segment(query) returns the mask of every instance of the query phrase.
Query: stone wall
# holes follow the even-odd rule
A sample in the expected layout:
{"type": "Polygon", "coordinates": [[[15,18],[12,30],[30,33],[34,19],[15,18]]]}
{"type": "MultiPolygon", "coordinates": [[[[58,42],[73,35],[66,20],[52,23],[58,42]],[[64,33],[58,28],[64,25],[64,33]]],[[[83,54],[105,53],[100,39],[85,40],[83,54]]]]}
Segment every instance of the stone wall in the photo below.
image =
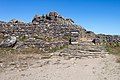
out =
{"type": "MultiPolygon", "coordinates": [[[[62,17],[62,16],[55,12],[51,12],[45,16],[43,15],[41,16],[37,15],[33,18],[32,22],[28,23],[24,23],[24,22],[19,20],[13,19],[8,22],[6,22],[0,21],[0,30],[1,38],[6,39],[11,36],[15,36],[17,40],[17,42],[14,47],[16,49],[23,48],[36,47],[41,49],[45,51],[46,49],[46,51],[51,49],[58,48],[58,49],[65,45],[68,45],[71,34],[71,30],[76,28],[78,27],[74,25],[72,19],[66,19],[62,17]]],[[[79,31],[79,28],[78,29],[79,31]]]]}
{"type": "Polygon", "coordinates": [[[107,44],[105,43],[110,44],[120,44],[120,36],[116,35],[107,35],[103,34],[100,34],[96,35],[96,37],[93,41],[94,43],[99,44],[107,44]]]}
{"type": "Polygon", "coordinates": [[[4,40],[8,37],[12,36],[16,37],[17,40],[15,46],[14,46],[17,50],[17,48],[21,48],[36,47],[41,49],[42,48],[46,48],[46,49],[51,47],[51,45],[52,45],[59,48],[60,47],[63,45],[67,45],[69,43],[70,39],[80,42],[78,41],[92,41],[92,39],[94,43],[101,43],[105,42],[114,43],[112,42],[116,43],[120,42],[120,38],[119,36],[103,35],[97,35],[93,32],[92,31],[88,31],[81,26],[79,25],[74,24],[74,22],[73,20],[69,18],[65,18],[57,13],[58,12],[50,12],[49,14],[38,16],[40,15],[37,15],[33,18],[32,22],[26,23],[22,21],[14,19],[13,19],[8,22],[0,21],[0,41],[4,40]],[[71,34],[71,32],[78,32],[78,33],[77,37],[76,34],[71,34]],[[46,47],[43,47],[44,46],[46,47]]]}

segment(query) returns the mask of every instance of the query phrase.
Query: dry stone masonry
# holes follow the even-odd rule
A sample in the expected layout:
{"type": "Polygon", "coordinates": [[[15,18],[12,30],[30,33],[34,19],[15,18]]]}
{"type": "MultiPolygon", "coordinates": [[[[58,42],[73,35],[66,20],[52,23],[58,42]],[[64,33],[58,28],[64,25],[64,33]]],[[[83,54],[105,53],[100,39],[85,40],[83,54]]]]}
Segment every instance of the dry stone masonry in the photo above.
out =
{"type": "Polygon", "coordinates": [[[50,13],[45,15],[43,14],[42,16],[36,15],[35,16],[32,21],[33,22],[26,23],[22,21],[14,19],[13,19],[8,22],[0,21],[0,48],[6,48],[11,47],[17,49],[27,48],[31,47],[34,48],[38,48],[43,51],[49,51],[53,49],[59,49],[67,45],[72,44],[76,44],[80,42],[81,41],[92,41],[97,44],[100,43],[108,42],[109,43],[119,43],[120,41],[120,36],[116,36],[108,35],[98,34],[98,35],[91,31],[88,31],[81,26],[79,25],[74,24],[74,22],[73,20],[69,18],[65,18],[57,13],[58,12],[50,12],[50,13]]]}
{"type": "Polygon", "coordinates": [[[103,34],[100,34],[96,35],[95,39],[93,39],[93,42],[97,44],[111,44],[109,45],[116,44],[120,44],[120,36],[118,35],[107,35],[103,34]]]}

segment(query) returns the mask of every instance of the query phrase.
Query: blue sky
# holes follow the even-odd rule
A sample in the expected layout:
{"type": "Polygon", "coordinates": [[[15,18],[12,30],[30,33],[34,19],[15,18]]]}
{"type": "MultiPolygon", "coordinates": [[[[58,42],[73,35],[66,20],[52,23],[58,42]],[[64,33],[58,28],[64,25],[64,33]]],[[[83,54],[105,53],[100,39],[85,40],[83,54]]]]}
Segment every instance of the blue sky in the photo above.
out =
{"type": "Polygon", "coordinates": [[[4,21],[8,21],[14,18],[19,19],[17,20],[22,20],[26,22],[31,22],[31,21],[35,14],[40,14],[38,15],[45,14],[46,14],[52,11],[56,11],[57,12],[63,16],[67,18],[72,18],[76,23],[77,24],[81,25],[87,29],[88,30],[94,31],[96,33],[103,33],[107,34],[120,35],[120,0],[0,0],[0,20],[4,21]]]}

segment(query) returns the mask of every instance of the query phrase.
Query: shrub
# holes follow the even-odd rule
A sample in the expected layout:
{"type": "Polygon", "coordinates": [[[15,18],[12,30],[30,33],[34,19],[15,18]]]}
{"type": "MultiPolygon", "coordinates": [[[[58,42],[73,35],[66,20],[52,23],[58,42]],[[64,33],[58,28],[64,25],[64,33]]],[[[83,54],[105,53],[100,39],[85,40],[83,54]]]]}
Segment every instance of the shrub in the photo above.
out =
{"type": "Polygon", "coordinates": [[[117,56],[117,61],[116,62],[120,63],[120,44],[119,43],[110,45],[109,44],[105,45],[106,48],[109,53],[114,55],[117,56]]]}

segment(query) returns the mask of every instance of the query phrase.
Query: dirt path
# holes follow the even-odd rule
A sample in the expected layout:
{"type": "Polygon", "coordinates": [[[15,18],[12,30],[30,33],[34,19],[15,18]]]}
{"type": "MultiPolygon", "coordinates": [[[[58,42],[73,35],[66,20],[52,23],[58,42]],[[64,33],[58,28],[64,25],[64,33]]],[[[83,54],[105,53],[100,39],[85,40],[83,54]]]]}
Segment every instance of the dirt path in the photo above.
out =
{"type": "Polygon", "coordinates": [[[94,58],[76,59],[76,60],[74,59],[66,60],[58,58],[55,58],[43,60],[36,60],[33,65],[29,66],[29,68],[22,70],[16,70],[18,69],[12,70],[8,70],[2,73],[0,73],[0,80],[120,80],[120,66],[119,64],[115,62],[115,57],[111,55],[107,55],[106,58],[94,58]]]}

